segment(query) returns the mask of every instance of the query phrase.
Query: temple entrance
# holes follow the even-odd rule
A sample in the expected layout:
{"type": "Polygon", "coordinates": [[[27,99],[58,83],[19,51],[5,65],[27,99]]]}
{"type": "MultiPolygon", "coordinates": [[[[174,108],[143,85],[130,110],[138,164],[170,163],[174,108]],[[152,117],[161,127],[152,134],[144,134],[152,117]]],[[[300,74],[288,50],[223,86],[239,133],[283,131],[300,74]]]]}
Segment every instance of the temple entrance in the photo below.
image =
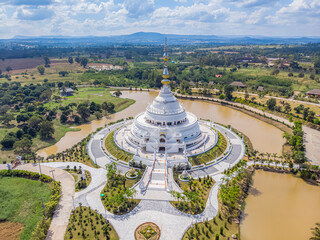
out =
{"type": "Polygon", "coordinates": [[[159,147],[159,152],[165,152],[165,147],[159,147]]]}

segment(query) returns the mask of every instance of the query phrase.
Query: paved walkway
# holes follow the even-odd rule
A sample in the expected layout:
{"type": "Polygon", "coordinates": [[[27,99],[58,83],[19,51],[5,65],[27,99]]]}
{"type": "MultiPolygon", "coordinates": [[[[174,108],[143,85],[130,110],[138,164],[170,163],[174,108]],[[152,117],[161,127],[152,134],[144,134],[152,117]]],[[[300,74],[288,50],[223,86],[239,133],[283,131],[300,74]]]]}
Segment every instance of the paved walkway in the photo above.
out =
{"type": "MultiPolygon", "coordinates": [[[[72,202],[72,198],[74,191],[74,182],[72,176],[62,169],[67,167],[80,166],[91,173],[92,179],[91,184],[85,189],[74,194],[74,207],[77,207],[80,203],[84,206],[89,206],[107,218],[114,227],[121,239],[128,240],[134,240],[134,230],[142,223],[150,221],[155,223],[161,228],[161,240],[174,239],[181,239],[186,230],[194,223],[203,221],[207,219],[211,219],[217,214],[218,204],[217,195],[222,174],[213,176],[217,182],[211,190],[204,212],[198,215],[189,215],[181,212],[174,208],[168,201],[150,200],[142,200],[138,206],[131,212],[122,216],[111,214],[105,210],[100,199],[100,194],[106,183],[106,170],[101,168],[95,169],[80,163],[68,162],[55,162],[51,163],[45,163],[41,164],[43,173],[50,175],[49,170],[54,168],[55,179],[60,181],[63,187],[68,183],[69,188],[63,188],[64,193],[59,204],[62,208],[55,214],[56,221],[58,221],[58,225],[54,223],[49,227],[53,234],[47,239],[63,239],[66,227],[68,223],[70,213],[73,206],[72,202]],[[69,209],[62,215],[62,209],[69,209]],[[68,202],[64,202],[64,198],[68,198],[68,202]]],[[[21,169],[38,172],[38,166],[33,166],[30,164],[18,167],[21,169]]]]}
{"type": "MultiPolygon", "coordinates": [[[[54,170],[54,176],[55,180],[61,182],[61,197],[59,202],[54,213],[46,240],[63,240],[69,222],[70,214],[72,209],[73,203],[72,199],[74,195],[75,188],[75,184],[74,179],[70,174],[65,171],[51,167],[45,166],[41,164],[41,173],[52,177],[50,170],[54,170]]],[[[39,172],[39,165],[26,164],[24,165],[20,165],[15,169],[21,170],[25,170],[35,172],[39,172]]]]}

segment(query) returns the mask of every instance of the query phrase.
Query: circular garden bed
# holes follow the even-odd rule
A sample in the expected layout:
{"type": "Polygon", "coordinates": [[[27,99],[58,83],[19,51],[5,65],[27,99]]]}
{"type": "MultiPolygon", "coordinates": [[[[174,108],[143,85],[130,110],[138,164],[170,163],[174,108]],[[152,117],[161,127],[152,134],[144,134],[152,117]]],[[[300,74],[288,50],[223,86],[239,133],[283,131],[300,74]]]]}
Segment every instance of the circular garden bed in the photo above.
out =
{"type": "Polygon", "coordinates": [[[158,240],[160,237],[160,231],[159,227],[155,224],[151,222],[146,222],[148,223],[144,223],[139,226],[138,227],[135,232],[135,239],[138,240],[158,240]]]}

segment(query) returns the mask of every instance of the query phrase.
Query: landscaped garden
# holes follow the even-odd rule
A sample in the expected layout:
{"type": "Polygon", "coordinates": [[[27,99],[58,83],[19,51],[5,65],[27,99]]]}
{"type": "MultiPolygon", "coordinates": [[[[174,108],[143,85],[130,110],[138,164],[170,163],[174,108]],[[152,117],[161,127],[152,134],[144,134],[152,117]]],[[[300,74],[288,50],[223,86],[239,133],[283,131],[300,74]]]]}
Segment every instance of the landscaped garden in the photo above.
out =
{"type": "Polygon", "coordinates": [[[213,148],[206,152],[189,158],[190,162],[192,165],[196,165],[205,164],[213,160],[217,157],[224,153],[228,145],[228,144],[227,140],[225,136],[219,132],[218,133],[218,140],[217,144],[213,148]]]}
{"type": "Polygon", "coordinates": [[[133,154],[127,152],[118,147],[116,143],[114,141],[114,131],[113,131],[106,137],[105,144],[106,149],[111,155],[115,157],[119,160],[121,160],[125,162],[129,162],[133,157],[133,154]]]}
{"type": "Polygon", "coordinates": [[[175,177],[174,177],[176,181],[183,191],[183,193],[178,192],[174,191],[171,191],[171,195],[177,200],[170,203],[179,210],[189,214],[197,214],[201,213],[205,209],[206,203],[210,193],[211,189],[215,182],[212,177],[208,176],[203,178],[199,178],[198,180],[190,178],[189,182],[185,182],[177,179],[179,173],[175,172],[175,177]]]}
{"type": "Polygon", "coordinates": [[[234,238],[239,240],[239,222],[241,210],[244,203],[244,199],[247,195],[251,181],[251,179],[253,172],[250,170],[243,168],[239,168],[237,172],[233,178],[226,178],[223,182],[220,189],[218,196],[219,202],[219,209],[218,213],[212,220],[199,223],[195,224],[190,228],[188,229],[183,238],[184,239],[206,239],[225,240],[234,238]]]}
{"type": "Polygon", "coordinates": [[[140,201],[133,198],[136,192],[134,189],[130,189],[133,185],[139,181],[142,175],[141,170],[136,170],[140,176],[133,180],[128,179],[124,176],[120,174],[115,163],[111,163],[106,166],[108,172],[107,174],[108,180],[106,185],[101,193],[101,199],[106,209],[110,212],[121,215],[121,214],[125,214],[129,212],[137,206],[140,201]]]}
{"type": "Polygon", "coordinates": [[[148,223],[144,223],[139,226],[138,227],[135,232],[135,239],[138,240],[158,240],[160,237],[160,231],[159,227],[155,224],[150,222],[146,222],[148,223]]]}
{"type": "Polygon", "coordinates": [[[75,166],[72,168],[68,165],[66,169],[74,178],[75,182],[75,190],[76,192],[80,191],[84,189],[88,186],[90,185],[91,181],[91,175],[89,171],[85,170],[84,171],[85,175],[84,177],[86,178],[83,178],[82,174],[82,170],[80,165],[77,169],[77,166],[75,166]]]}
{"type": "Polygon", "coordinates": [[[40,175],[37,173],[19,170],[2,170],[0,173],[0,222],[2,222],[0,229],[0,239],[29,239],[31,238],[41,240],[46,238],[46,235],[50,225],[52,216],[60,197],[60,183],[54,181],[49,177],[45,175],[40,175]],[[45,206],[45,212],[47,219],[43,216],[44,213],[41,204],[41,198],[45,206]]]}
{"type": "Polygon", "coordinates": [[[110,223],[104,217],[93,210],[89,207],[80,206],[73,210],[71,214],[69,222],[65,236],[65,240],[72,239],[101,239],[118,240],[119,238],[116,232],[110,223]]]}

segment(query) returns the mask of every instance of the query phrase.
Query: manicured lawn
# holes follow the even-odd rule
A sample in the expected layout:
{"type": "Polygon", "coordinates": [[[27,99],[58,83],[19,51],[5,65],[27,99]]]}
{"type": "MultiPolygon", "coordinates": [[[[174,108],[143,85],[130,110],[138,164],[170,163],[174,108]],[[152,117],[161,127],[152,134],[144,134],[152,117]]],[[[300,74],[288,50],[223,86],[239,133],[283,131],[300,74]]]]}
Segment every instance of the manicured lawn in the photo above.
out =
{"type": "Polygon", "coordinates": [[[119,238],[116,232],[110,223],[107,223],[103,216],[99,214],[93,210],[87,207],[78,207],[72,212],[67,230],[65,236],[65,240],[74,239],[99,239],[103,239],[118,240],[119,238]],[[106,238],[103,232],[103,226],[107,226],[109,230],[109,237],[111,238],[106,238]]]}
{"type": "Polygon", "coordinates": [[[125,161],[123,162],[128,162],[133,158],[133,154],[127,152],[118,147],[116,143],[114,141],[114,131],[113,131],[106,137],[105,144],[106,150],[113,156],[120,160],[125,161]]]}
{"type": "MultiPolygon", "coordinates": [[[[50,189],[48,184],[33,180],[23,178],[13,177],[5,177],[0,179],[0,221],[6,221],[24,223],[24,229],[20,236],[20,239],[30,239],[32,233],[36,227],[39,221],[43,215],[43,210],[41,206],[41,202],[39,199],[40,197],[44,197],[44,203],[48,202],[50,195],[50,189]]],[[[0,237],[0,239],[6,239],[0,237]]]]}
{"type": "Polygon", "coordinates": [[[190,163],[193,165],[198,165],[207,163],[213,160],[217,157],[218,157],[222,154],[223,154],[227,147],[227,141],[225,137],[219,131],[218,133],[218,140],[217,144],[213,148],[206,152],[192,157],[190,159],[190,163]]]}

